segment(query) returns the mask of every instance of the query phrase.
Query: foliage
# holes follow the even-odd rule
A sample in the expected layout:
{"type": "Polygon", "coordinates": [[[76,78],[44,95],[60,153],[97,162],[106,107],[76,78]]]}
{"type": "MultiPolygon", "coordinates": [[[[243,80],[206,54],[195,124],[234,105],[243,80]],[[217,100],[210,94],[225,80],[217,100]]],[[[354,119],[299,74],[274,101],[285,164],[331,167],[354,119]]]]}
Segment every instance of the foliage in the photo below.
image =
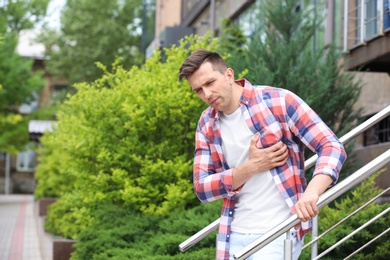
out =
{"type": "Polygon", "coordinates": [[[48,229],[53,233],[73,238],[89,224],[90,210],[100,203],[111,203],[125,208],[133,212],[164,216],[169,215],[172,211],[191,207],[197,202],[192,185],[192,156],[194,148],[193,136],[197,120],[205,105],[191,92],[187,82],[178,82],[177,73],[181,64],[192,51],[199,48],[216,49],[217,42],[208,36],[202,37],[192,36],[181,42],[180,46],[165,50],[167,61],[162,63],[158,52],[140,68],[134,67],[128,71],[114,64],[114,72],[108,72],[104,65],[99,65],[105,72],[101,78],[90,84],[84,83],[76,84],[77,93],[64,103],[57,115],[58,124],[55,132],[42,139],[42,150],[41,163],[37,170],[38,183],[36,196],[59,195],[60,199],[52,205],[48,218],[48,229]],[[189,49],[184,46],[190,45],[189,49]]]}
{"type": "MultiPolygon", "coordinates": [[[[379,174],[374,174],[356,188],[346,197],[342,200],[335,203],[334,207],[325,206],[320,212],[319,217],[319,234],[324,232],[336,223],[360,207],[382,191],[375,186],[375,179],[379,174]]],[[[381,212],[389,207],[388,203],[380,205],[374,202],[360,212],[356,214],[326,235],[319,241],[319,253],[327,249],[361,226],[381,212]]],[[[380,218],[327,254],[324,259],[343,259],[378,235],[386,229],[390,220],[390,215],[388,214],[380,218]]],[[[387,234],[371,244],[353,258],[355,259],[387,259],[390,253],[389,240],[390,236],[387,234]]],[[[310,259],[310,250],[304,250],[301,259],[310,259]]],[[[309,236],[305,239],[309,242],[309,236]]]]}
{"type": "Polygon", "coordinates": [[[34,27],[34,25],[42,20],[46,14],[47,7],[50,0],[3,0],[0,9],[0,22],[1,30],[4,30],[3,26],[9,30],[18,33],[22,30],[30,29],[34,27]]]}
{"type": "Polygon", "coordinates": [[[50,134],[46,133],[41,137],[40,141],[46,145],[38,149],[39,154],[37,167],[35,169],[35,177],[38,181],[34,193],[36,199],[47,197],[54,197],[58,198],[70,192],[74,189],[74,180],[78,177],[71,174],[74,173],[70,170],[73,162],[68,154],[63,150],[61,145],[58,145],[55,139],[58,133],[56,132],[50,134]]]}
{"type": "Polygon", "coordinates": [[[124,68],[128,69],[133,65],[139,65],[144,61],[140,51],[141,43],[141,36],[139,31],[140,25],[139,23],[141,15],[141,0],[125,1],[118,0],[114,1],[96,0],[98,1],[84,0],[68,0],[62,12],[61,19],[61,30],[51,29],[45,25],[45,31],[41,34],[40,39],[45,45],[47,50],[46,54],[48,59],[47,67],[52,74],[58,77],[65,77],[71,85],[76,82],[91,82],[102,76],[102,72],[94,63],[99,62],[109,67],[117,58],[121,58],[121,63],[124,68]]]}
{"type": "Polygon", "coordinates": [[[2,87],[0,90],[0,150],[12,153],[16,153],[25,146],[28,141],[27,123],[30,117],[19,113],[19,106],[23,104],[28,104],[36,100],[36,94],[45,84],[42,78],[42,72],[32,72],[33,61],[29,59],[19,56],[16,52],[16,48],[18,41],[18,35],[21,30],[30,29],[33,27],[34,23],[40,20],[46,12],[48,0],[32,0],[28,1],[3,1],[3,5],[0,6],[0,33],[2,36],[2,41],[0,44],[0,83],[2,87]]]}
{"type": "Polygon", "coordinates": [[[239,25],[228,19],[226,19],[222,21],[222,25],[223,29],[220,38],[219,43],[220,41],[219,47],[218,47],[222,54],[223,53],[235,53],[235,55],[239,55],[240,54],[244,51],[243,47],[247,41],[247,40],[242,31],[239,25]]]}
{"type": "Polygon", "coordinates": [[[25,145],[28,141],[27,123],[30,117],[19,113],[19,105],[28,104],[35,99],[35,94],[44,86],[44,82],[41,77],[42,73],[32,71],[32,60],[27,59],[19,56],[15,51],[17,41],[17,37],[11,33],[6,33],[4,39],[0,46],[0,80],[2,87],[0,91],[0,150],[15,153],[25,145]]]}
{"type": "Polygon", "coordinates": [[[88,228],[81,232],[75,245],[75,251],[72,255],[71,260],[84,259],[147,259],[151,260],[164,259],[212,259],[215,254],[215,234],[209,236],[194,248],[185,253],[181,253],[178,248],[179,244],[212,221],[214,221],[220,209],[220,202],[195,207],[187,211],[176,211],[168,217],[163,219],[152,215],[145,214],[139,215],[120,207],[111,205],[99,205],[93,214],[95,220],[88,228]]]}
{"type": "Polygon", "coordinates": [[[74,192],[65,194],[53,204],[49,205],[48,210],[48,216],[45,222],[45,229],[55,234],[57,234],[54,231],[60,230],[61,231],[60,235],[66,238],[71,238],[76,239],[75,233],[76,234],[83,230],[93,222],[93,216],[91,216],[91,212],[95,209],[98,204],[91,202],[86,202],[80,199],[80,192],[74,190],[74,192]]]}

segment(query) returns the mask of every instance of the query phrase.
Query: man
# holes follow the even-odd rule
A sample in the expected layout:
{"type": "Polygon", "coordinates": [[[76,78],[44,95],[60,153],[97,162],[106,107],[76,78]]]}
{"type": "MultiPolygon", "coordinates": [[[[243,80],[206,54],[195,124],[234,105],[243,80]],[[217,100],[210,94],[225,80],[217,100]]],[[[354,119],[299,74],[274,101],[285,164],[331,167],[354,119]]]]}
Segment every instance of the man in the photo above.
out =
{"type": "MultiPolygon", "coordinates": [[[[217,259],[232,259],[235,253],[284,220],[296,213],[302,224],[291,231],[293,243],[293,258],[297,259],[301,250],[303,235],[310,230],[310,220],[319,213],[316,204],[320,195],[331,185],[337,181],[342,165],[347,157],[343,146],[332,131],[306,103],[290,91],[278,88],[254,86],[245,79],[234,81],[234,72],[217,53],[200,49],[188,57],[179,70],[179,80],[186,78],[194,92],[209,106],[201,115],[196,131],[196,142],[194,164],[194,188],[199,199],[205,203],[220,199],[224,199],[217,240],[217,259]],[[304,172],[304,145],[319,155],[312,179],[307,187],[304,172]]],[[[252,259],[283,259],[283,236],[252,255],[252,259]]]]}

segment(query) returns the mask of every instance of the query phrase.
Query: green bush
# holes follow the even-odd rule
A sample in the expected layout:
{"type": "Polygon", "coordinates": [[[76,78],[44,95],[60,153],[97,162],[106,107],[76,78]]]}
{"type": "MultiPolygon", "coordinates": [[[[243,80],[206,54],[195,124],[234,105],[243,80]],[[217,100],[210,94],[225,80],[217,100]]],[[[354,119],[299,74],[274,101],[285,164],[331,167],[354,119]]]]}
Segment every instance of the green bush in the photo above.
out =
{"type": "Polygon", "coordinates": [[[213,259],[215,255],[215,233],[207,237],[200,243],[184,253],[179,252],[178,245],[214,220],[218,218],[221,206],[219,202],[205,205],[200,205],[187,211],[175,211],[169,217],[165,217],[142,214],[136,214],[118,206],[110,205],[99,205],[91,214],[95,219],[85,230],[81,231],[78,237],[77,242],[74,246],[76,250],[72,255],[72,260],[83,259],[175,259],[213,259]]]}
{"type": "Polygon", "coordinates": [[[38,184],[36,196],[58,196],[60,199],[50,207],[47,227],[50,232],[75,239],[78,233],[87,227],[92,220],[91,212],[99,203],[112,203],[134,212],[166,216],[175,210],[186,209],[198,203],[192,187],[192,165],[194,146],[194,136],[197,120],[205,106],[190,90],[188,83],[178,81],[177,73],[182,63],[190,52],[199,48],[216,49],[217,40],[207,35],[203,37],[196,36],[188,37],[180,43],[180,46],[165,50],[165,61],[161,62],[161,56],[158,51],[141,67],[133,67],[129,72],[114,64],[111,73],[103,66],[98,64],[105,73],[102,77],[91,84],[81,83],[75,86],[77,92],[66,101],[57,114],[58,124],[55,132],[42,139],[42,158],[37,173],[38,184]]]}
{"type": "Polygon", "coordinates": [[[55,234],[57,234],[52,231],[61,231],[60,235],[66,238],[78,239],[76,234],[83,230],[92,223],[94,219],[91,213],[96,207],[96,204],[89,203],[89,204],[84,203],[80,198],[80,193],[71,193],[64,196],[60,198],[53,204],[49,205],[48,210],[49,213],[46,220],[45,225],[45,229],[55,234]]]}
{"type": "Polygon", "coordinates": [[[93,223],[79,234],[78,241],[75,245],[76,251],[72,254],[72,259],[112,259],[112,257],[119,257],[123,254],[142,254],[142,248],[135,247],[137,252],[126,252],[122,249],[132,249],[136,244],[140,244],[148,240],[152,236],[157,229],[157,217],[150,215],[142,215],[133,213],[123,208],[117,206],[104,204],[98,206],[91,214],[94,219],[93,223]]]}
{"type": "Polygon", "coordinates": [[[56,132],[51,134],[47,133],[41,137],[41,142],[45,144],[45,146],[38,149],[40,155],[38,158],[39,162],[35,170],[35,176],[38,181],[34,194],[35,198],[37,199],[45,197],[54,197],[58,198],[67,193],[73,191],[74,187],[74,182],[77,178],[70,169],[73,162],[70,157],[65,151],[61,149],[61,145],[58,145],[56,138],[58,133],[56,132]]]}

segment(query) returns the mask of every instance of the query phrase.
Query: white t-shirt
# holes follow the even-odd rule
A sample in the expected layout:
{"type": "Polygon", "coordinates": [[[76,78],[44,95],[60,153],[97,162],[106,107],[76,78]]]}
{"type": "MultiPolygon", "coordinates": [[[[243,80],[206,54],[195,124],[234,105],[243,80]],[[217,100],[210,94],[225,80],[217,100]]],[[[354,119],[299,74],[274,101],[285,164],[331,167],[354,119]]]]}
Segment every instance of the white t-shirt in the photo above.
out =
{"type": "MultiPolygon", "coordinates": [[[[271,228],[275,226],[291,216],[288,206],[278,189],[269,170],[265,172],[258,173],[251,177],[243,186],[239,193],[235,195],[236,197],[235,212],[231,227],[231,231],[243,233],[264,233],[271,228]]],[[[245,118],[240,107],[236,111],[229,115],[220,112],[220,127],[222,139],[222,150],[229,167],[233,168],[240,165],[249,159],[249,153],[250,141],[254,134],[250,130],[245,121],[245,118]]]]}

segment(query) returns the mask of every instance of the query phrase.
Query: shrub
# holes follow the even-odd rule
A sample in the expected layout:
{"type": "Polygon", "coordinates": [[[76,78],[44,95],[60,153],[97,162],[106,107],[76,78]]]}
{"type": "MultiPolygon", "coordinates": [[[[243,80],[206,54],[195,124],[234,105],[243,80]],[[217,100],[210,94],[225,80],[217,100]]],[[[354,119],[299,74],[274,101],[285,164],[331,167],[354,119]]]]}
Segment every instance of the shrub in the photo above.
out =
{"type": "Polygon", "coordinates": [[[134,67],[128,71],[114,64],[111,72],[103,66],[98,64],[104,72],[103,76],[91,84],[81,83],[75,86],[77,92],[65,102],[58,113],[58,125],[55,132],[42,140],[43,146],[41,164],[37,173],[38,183],[36,197],[47,195],[60,196],[59,200],[50,207],[47,229],[56,234],[73,238],[92,221],[91,210],[100,203],[112,203],[134,212],[166,216],[175,210],[186,209],[198,203],[192,187],[192,165],[194,145],[194,133],[198,117],[205,106],[190,90],[188,83],[178,81],[177,74],[181,64],[192,51],[199,48],[216,49],[217,41],[208,35],[202,37],[196,36],[188,37],[178,46],[165,50],[165,61],[161,62],[161,56],[158,51],[141,67],[134,67]]]}
{"type": "MultiPolygon", "coordinates": [[[[142,253],[142,247],[136,247],[136,252],[124,252],[135,245],[148,241],[149,237],[153,236],[157,228],[157,217],[150,215],[144,215],[136,214],[117,206],[104,204],[97,206],[91,214],[95,220],[88,227],[79,234],[78,241],[75,245],[76,250],[72,255],[72,259],[112,259],[112,257],[119,257],[125,254],[134,254],[138,255],[142,253]]],[[[130,258],[121,258],[125,260],[130,258]]]]}
{"type": "Polygon", "coordinates": [[[168,217],[164,218],[157,216],[142,214],[136,214],[118,206],[110,205],[100,205],[90,214],[94,217],[94,221],[85,229],[80,232],[77,242],[74,246],[76,250],[72,255],[72,260],[83,259],[176,259],[212,259],[215,255],[215,234],[208,237],[185,253],[181,253],[178,248],[179,244],[213,221],[218,217],[221,205],[218,203],[213,203],[206,205],[201,205],[187,211],[175,211],[168,217]]]}

